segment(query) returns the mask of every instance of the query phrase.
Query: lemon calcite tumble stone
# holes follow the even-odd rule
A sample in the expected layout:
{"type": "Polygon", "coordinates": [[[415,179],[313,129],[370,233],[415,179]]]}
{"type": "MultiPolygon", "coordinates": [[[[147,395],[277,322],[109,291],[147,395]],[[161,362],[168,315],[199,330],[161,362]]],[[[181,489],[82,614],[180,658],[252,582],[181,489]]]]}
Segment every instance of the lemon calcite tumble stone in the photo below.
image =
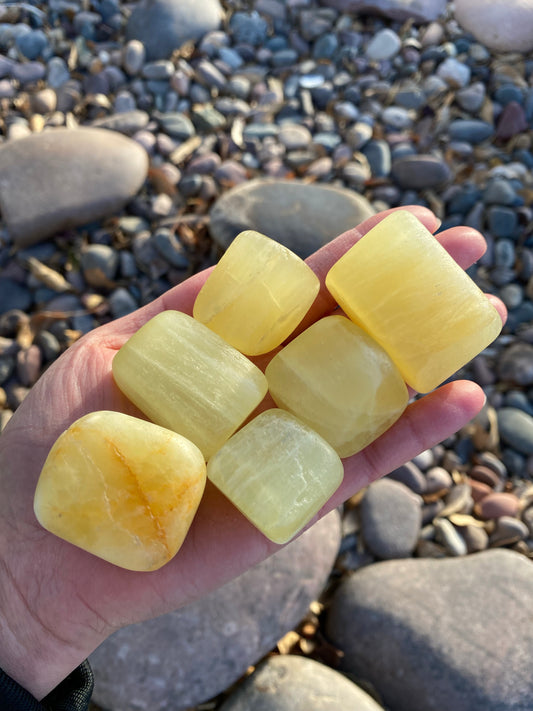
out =
{"type": "Polygon", "coordinates": [[[43,467],[36,489],[34,501],[35,514],[43,527],[65,540],[118,566],[135,571],[151,571],[163,566],[176,554],[185,538],[200,502],[206,483],[206,466],[202,453],[193,443],[175,433],[148,422],[118,412],[100,411],[88,414],[75,422],[56,440],[43,467]]]}
{"type": "Polygon", "coordinates": [[[481,291],[416,217],[406,211],[398,211],[389,215],[363,237],[333,265],[326,277],[326,287],[350,319],[362,327],[385,349],[400,371],[406,382],[419,392],[428,392],[445,380],[474,357],[495,339],[503,326],[498,313],[481,291]]]}
{"type": "Polygon", "coordinates": [[[312,270],[295,254],[279,243],[255,231],[249,230],[241,233],[234,239],[210,275],[196,298],[193,311],[194,318],[203,323],[244,354],[252,356],[267,353],[282,343],[298,325],[310,307],[319,291],[319,280],[312,270]]]}
{"type": "Polygon", "coordinates": [[[333,315],[316,322],[283,348],[271,361],[266,370],[270,393],[278,406],[289,411],[316,431],[344,458],[359,451],[389,428],[401,415],[408,403],[408,392],[400,373],[384,350],[359,327],[343,316],[333,315]]]}
{"type": "Polygon", "coordinates": [[[113,376],[118,386],[128,399],[155,423],[179,433],[196,444],[202,452],[206,460],[225,442],[264,398],[268,386],[264,374],[248,359],[205,326],[187,315],[176,311],[165,311],[154,317],[137,331],[115,355],[112,366],[113,376]]]}
{"type": "Polygon", "coordinates": [[[270,409],[257,416],[234,435],[213,457],[208,463],[207,476],[238,509],[269,539],[280,544],[287,542],[310,521],[340,485],[343,477],[343,466],[341,460],[329,444],[310,428],[289,413],[278,409],[270,409]]]}

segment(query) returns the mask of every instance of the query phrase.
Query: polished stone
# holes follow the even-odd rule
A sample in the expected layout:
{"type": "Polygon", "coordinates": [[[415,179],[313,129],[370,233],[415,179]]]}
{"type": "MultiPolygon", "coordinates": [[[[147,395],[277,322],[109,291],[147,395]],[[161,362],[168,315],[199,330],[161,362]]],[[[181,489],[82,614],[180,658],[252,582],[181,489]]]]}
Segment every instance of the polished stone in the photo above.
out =
{"type": "Polygon", "coordinates": [[[332,267],[326,278],[326,286],[349,317],[368,332],[387,352],[399,369],[407,383],[420,392],[430,391],[453,374],[492,342],[500,332],[502,324],[498,313],[475,284],[417,218],[407,211],[397,211],[388,216],[362,238],[332,267]]]}
{"type": "Polygon", "coordinates": [[[316,431],[344,458],[359,451],[379,436],[399,418],[408,403],[408,392],[399,371],[384,350],[360,328],[343,316],[334,315],[319,320],[287,345],[272,359],[265,372],[271,394],[278,406],[289,411],[316,431]]]}
{"type": "Polygon", "coordinates": [[[53,446],[44,465],[36,489],[34,507],[37,518],[44,528],[67,541],[109,562],[130,570],[147,571],[160,568],[176,554],[185,538],[200,502],[206,482],[206,466],[201,452],[192,442],[175,433],[148,422],[117,412],[97,411],[80,418],[61,435],[53,446]]]}
{"type": "Polygon", "coordinates": [[[113,376],[119,388],[138,408],[154,422],[185,436],[197,445],[207,459],[215,453],[263,399],[267,390],[267,381],[262,372],[249,360],[208,328],[188,315],[175,311],[165,311],[154,317],[133,335],[116,355],[113,361],[113,376]]]}
{"type": "Polygon", "coordinates": [[[319,280],[312,270],[296,255],[281,244],[255,231],[248,230],[239,234],[230,245],[201,289],[195,301],[193,316],[246,355],[257,355],[269,352],[281,344],[293,331],[309,309],[319,291],[319,280]]]}
{"type": "Polygon", "coordinates": [[[267,537],[277,543],[285,543],[304,527],[328,500],[341,483],[343,475],[343,465],[335,451],[315,432],[287,412],[277,409],[272,409],[260,414],[233,436],[208,463],[208,477],[237,508],[267,537]]]}

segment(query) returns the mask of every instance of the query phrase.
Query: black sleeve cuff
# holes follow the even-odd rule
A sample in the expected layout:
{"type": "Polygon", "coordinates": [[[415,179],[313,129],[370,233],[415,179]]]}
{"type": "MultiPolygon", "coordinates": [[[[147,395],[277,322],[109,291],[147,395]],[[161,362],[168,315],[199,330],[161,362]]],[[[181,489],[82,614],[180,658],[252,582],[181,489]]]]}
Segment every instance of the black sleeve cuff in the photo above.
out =
{"type": "Polygon", "coordinates": [[[12,711],[87,711],[92,693],[94,684],[93,674],[88,662],[87,660],[76,669],[48,695],[40,703],[36,699],[0,669],[0,708],[12,711]]]}

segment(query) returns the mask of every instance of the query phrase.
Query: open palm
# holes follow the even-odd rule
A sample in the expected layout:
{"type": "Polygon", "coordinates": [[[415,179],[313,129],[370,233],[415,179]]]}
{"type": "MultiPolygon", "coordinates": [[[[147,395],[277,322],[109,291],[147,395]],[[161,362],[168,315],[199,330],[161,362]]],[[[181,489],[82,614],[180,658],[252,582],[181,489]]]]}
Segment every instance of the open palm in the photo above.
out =
{"type": "MultiPolygon", "coordinates": [[[[39,698],[45,695],[117,628],[173,610],[223,584],[275,551],[278,547],[263,537],[209,482],[197,514],[182,549],[170,563],[155,572],[138,573],[120,569],[59,539],[40,527],[33,514],[33,495],[41,467],[53,442],[73,421],[92,410],[116,410],[143,417],[122,395],[112,380],[111,365],[115,353],[138,328],[162,310],[171,309],[192,313],[193,302],[209,271],[190,278],[143,309],[89,333],[66,352],[36,384],[0,438],[0,563],[4,569],[0,579],[0,640],[7,639],[7,643],[0,642],[0,666],[39,698]]],[[[457,380],[410,404],[398,422],[372,445],[345,461],[345,477],[342,486],[321,513],[326,513],[361,488],[461,428],[483,405],[483,392],[473,383],[457,380]]],[[[322,282],[321,291],[300,329],[332,311],[335,305],[324,287],[324,277],[331,265],[360,237],[388,213],[381,213],[327,245],[307,260],[322,282]]],[[[464,269],[483,254],[484,240],[475,230],[457,227],[440,234],[439,240],[464,269]]],[[[435,217],[424,208],[410,208],[432,232],[438,226],[435,217]]],[[[254,361],[264,368],[268,362],[267,355],[254,361]]],[[[504,320],[504,306],[494,301],[504,320]]]]}

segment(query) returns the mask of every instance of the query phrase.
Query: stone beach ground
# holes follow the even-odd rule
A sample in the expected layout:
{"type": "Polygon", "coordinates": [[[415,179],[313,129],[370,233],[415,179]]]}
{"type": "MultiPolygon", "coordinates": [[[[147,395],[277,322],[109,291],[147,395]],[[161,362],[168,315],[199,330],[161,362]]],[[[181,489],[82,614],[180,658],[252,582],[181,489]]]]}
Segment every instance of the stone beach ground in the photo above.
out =
{"type": "Polygon", "coordinates": [[[482,413],[462,431],[367,488],[269,560],[192,606],[116,633],[90,657],[96,678],[93,711],[249,710],[533,711],[533,564],[533,32],[532,0],[481,2],[477,0],[285,0],[140,0],[136,4],[111,0],[34,0],[0,4],[0,426],[4,426],[44,370],[81,335],[146,303],[199,269],[214,263],[239,230],[252,228],[273,236],[303,257],[380,209],[416,203],[432,208],[447,227],[466,223],[486,235],[489,250],[469,272],[483,290],[499,295],[510,312],[501,337],[458,374],[480,383],[488,398],[482,413]]]}

